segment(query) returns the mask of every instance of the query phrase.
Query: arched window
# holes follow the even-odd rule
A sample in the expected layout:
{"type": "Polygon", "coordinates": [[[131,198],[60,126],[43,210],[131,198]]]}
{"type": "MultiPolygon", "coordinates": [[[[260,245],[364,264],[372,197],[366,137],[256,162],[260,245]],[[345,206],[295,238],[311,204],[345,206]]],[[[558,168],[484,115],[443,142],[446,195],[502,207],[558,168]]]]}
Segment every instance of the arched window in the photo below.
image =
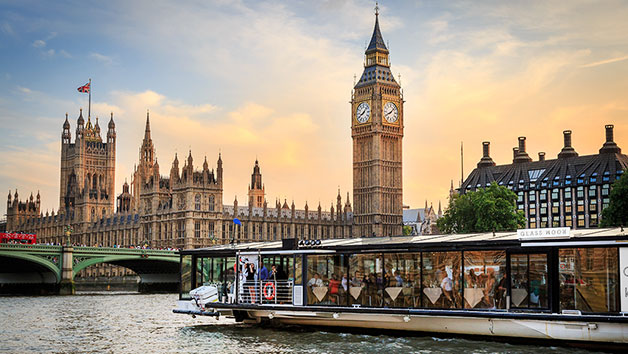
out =
{"type": "Polygon", "coordinates": [[[197,194],[195,197],[195,210],[201,210],[201,198],[200,194],[197,194]]]}
{"type": "Polygon", "coordinates": [[[209,211],[214,211],[214,209],[215,199],[213,195],[212,194],[209,198],[209,211]]]}
{"type": "Polygon", "coordinates": [[[91,219],[92,221],[95,220],[95,209],[96,208],[92,207],[91,212],[91,219]]]}

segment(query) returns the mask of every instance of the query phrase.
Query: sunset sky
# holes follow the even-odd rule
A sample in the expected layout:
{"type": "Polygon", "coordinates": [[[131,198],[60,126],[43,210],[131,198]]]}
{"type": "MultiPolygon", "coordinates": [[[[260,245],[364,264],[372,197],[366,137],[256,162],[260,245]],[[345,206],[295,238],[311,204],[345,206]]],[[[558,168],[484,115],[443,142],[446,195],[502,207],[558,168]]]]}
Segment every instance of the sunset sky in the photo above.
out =
{"type": "MultiPolygon", "coordinates": [[[[197,168],[201,168],[205,154],[213,169],[220,150],[224,161],[224,202],[231,205],[236,195],[243,205],[255,158],[259,159],[270,206],[278,197],[302,205],[330,207],[339,186],[344,199],[352,187],[350,100],[354,76],[362,73],[365,44],[371,37],[374,20],[374,1],[97,1],[0,1],[0,192],[18,189],[22,199],[41,190],[43,209],[58,209],[60,140],[65,113],[70,114],[73,138],[80,106],[87,110],[87,96],[75,90],[93,78],[92,115],[102,117],[101,128],[106,129],[109,113],[113,111],[117,130],[116,194],[138,161],[147,108],[151,115],[152,135],[162,175],[168,174],[175,152],[186,157],[190,148],[197,168]]],[[[628,152],[628,1],[546,1],[380,1],[380,25],[391,54],[392,72],[400,75],[405,102],[404,171],[404,204],[422,208],[426,201],[446,204],[451,179],[457,187],[460,179],[460,142],[465,142],[465,177],[480,159],[483,140],[491,141],[491,155],[498,164],[510,164],[518,136],[527,136],[528,153],[535,159],[541,150],[554,159],[562,146],[562,130],[572,129],[574,149],[582,155],[596,154],[604,141],[604,124],[615,124],[615,141],[628,152]]],[[[6,213],[6,203],[1,204],[0,213],[6,213]]]]}

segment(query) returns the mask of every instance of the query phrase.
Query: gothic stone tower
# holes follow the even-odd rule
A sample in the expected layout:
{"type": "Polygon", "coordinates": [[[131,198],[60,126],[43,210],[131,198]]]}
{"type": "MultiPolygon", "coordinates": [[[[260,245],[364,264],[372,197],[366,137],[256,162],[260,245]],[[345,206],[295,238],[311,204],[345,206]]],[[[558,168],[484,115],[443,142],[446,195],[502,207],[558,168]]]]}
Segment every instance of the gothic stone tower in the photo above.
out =
{"type": "Polygon", "coordinates": [[[142,188],[152,176],[159,173],[158,165],[156,162],[155,150],[151,135],[149,112],[147,112],[145,129],[145,133],[139,153],[139,164],[135,167],[131,183],[131,191],[132,199],[130,207],[132,211],[134,208],[137,212],[140,208],[140,196],[142,188]]]}
{"type": "Polygon", "coordinates": [[[351,120],[353,147],[354,236],[390,236],[402,234],[402,149],[403,127],[403,98],[400,86],[395,80],[390,68],[389,53],[381,35],[378,19],[378,10],[376,7],[376,21],[371,41],[365,53],[364,71],[354,88],[351,101],[352,113],[351,120]]]}
{"type": "Polygon", "coordinates": [[[262,208],[264,203],[264,197],[265,193],[264,186],[262,183],[262,176],[260,170],[259,164],[257,159],[256,159],[252,175],[251,176],[251,183],[249,186],[248,194],[249,198],[249,206],[258,208],[262,208]]]}
{"type": "Polygon", "coordinates": [[[60,212],[73,213],[80,220],[90,221],[108,214],[113,213],[115,201],[115,151],[116,136],[115,125],[112,112],[108,126],[106,143],[102,141],[98,119],[93,127],[89,116],[86,125],[81,110],[77,123],[75,142],[71,143],[70,125],[67,114],[63,125],[62,140],[60,184],[60,212]]]}

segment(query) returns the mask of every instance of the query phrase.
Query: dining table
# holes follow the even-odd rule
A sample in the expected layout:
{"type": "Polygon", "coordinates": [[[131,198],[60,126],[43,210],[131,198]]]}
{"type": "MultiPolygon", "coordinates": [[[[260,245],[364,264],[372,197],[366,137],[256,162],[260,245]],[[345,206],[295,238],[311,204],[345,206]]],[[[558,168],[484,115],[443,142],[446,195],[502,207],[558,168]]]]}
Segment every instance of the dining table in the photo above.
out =
{"type": "Polygon", "coordinates": [[[320,287],[313,287],[312,290],[313,293],[320,303],[328,292],[328,287],[322,286],[318,286],[320,287]]]}
{"type": "Polygon", "coordinates": [[[514,307],[519,307],[521,303],[525,300],[528,294],[527,290],[522,288],[513,288],[511,291],[511,300],[514,307]]]}
{"type": "Polygon", "coordinates": [[[352,297],[356,300],[358,299],[361,293],[362,289],[362,287],[358,286],[354,286],[350,287],[349,291],[352,297]]]}
{"type": "Polygon", "coordinates": [[[464,297],[468,304],[469,304],[470,308],[474,308],[482,299],[484,296],[484,288],[465,288],[464,291],[464,297]]]}
{"type": "Polygon", "coordinates": [[[432,304],[435,304],[441,296],[442,294],[442,290],[439,286],[434,288],[424,288],[423,291],[432,304]]]}

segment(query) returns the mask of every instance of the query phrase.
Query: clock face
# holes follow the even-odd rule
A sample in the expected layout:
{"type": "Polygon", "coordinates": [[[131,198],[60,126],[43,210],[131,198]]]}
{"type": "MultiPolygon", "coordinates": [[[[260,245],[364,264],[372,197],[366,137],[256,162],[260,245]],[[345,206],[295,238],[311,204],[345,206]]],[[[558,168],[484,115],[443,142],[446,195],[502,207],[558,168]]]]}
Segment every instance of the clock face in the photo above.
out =
{"type": "Polygon", "coordinates": [[[384,109],[384,116],[386,120],[390,123],[395,123],[398,119],[398,111],[397,107],[394,103],[390,102],[389,102],[385,104],[384,109]]]}
{"type": "Polygon", "coordinates": [[[367,102],[363,102],[358,105],[356,112],[356,118],[359,123],[364,123],[368,121],[371,113],[369,104],[367,102]]]}

